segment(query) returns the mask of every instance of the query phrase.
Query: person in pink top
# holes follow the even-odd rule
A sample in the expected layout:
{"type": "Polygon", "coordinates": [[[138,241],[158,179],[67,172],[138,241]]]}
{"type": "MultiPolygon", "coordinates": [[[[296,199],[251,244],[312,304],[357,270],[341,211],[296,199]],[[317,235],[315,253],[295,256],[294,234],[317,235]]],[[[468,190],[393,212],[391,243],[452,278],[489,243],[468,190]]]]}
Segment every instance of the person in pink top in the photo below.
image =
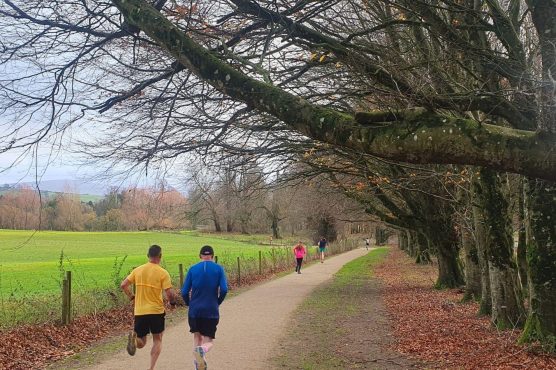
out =
{"type": "Polygon", "coordinates": [[[293,248],[293,250],[296,260],[296,269],[295,271],[299,274],[301,274],[301,267],[303,260],[304,257],[306,253],[306,249],[302,242],[300,240],[297,245],[293,248]]]}

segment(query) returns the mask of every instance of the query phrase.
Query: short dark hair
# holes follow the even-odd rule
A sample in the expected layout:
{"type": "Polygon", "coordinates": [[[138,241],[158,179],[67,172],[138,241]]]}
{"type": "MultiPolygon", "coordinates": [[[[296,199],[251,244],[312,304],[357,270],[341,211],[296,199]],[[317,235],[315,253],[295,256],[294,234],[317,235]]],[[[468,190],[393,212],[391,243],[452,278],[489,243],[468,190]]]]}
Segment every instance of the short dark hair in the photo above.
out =
{"type": "Polygon", "coordinates": [[[214,255],[214,251],[212,247],[210,245],[206,245],[202,247],[200,251],[200,255],[204,255],[206,256],[210,255],[212,256],[214,255]]]}
{"type": "Polygon", "coordinates": [[[149,248],[147,256],[150,258],[156,257],[160,257],[161,255],[161,247],[157,245],[153,245],[149,247],[149,248]]]}

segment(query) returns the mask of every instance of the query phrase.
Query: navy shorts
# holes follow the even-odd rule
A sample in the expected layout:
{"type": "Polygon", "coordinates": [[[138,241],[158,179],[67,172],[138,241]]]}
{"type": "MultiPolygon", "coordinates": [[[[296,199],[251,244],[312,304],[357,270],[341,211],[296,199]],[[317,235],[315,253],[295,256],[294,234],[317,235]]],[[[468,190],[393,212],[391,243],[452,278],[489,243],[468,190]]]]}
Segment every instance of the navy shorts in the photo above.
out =
{"type": "Polygon", "coordinates": [[[217,328],[218,322],[219,324],[219,319],[204,318],[196,318],[188,317],[189,324],[191,333],[199,332],[201,335],[212,338],[214,339],[217,328]]]}
{"type": "Polygon", "coordinates": [[[139,338],[145,337],[149,333],[155,334],[159,334],[163,332],[165,328],[165,313],[160,314],[153,314],[141,315],[135,316],[134,330],[139,338]]]}

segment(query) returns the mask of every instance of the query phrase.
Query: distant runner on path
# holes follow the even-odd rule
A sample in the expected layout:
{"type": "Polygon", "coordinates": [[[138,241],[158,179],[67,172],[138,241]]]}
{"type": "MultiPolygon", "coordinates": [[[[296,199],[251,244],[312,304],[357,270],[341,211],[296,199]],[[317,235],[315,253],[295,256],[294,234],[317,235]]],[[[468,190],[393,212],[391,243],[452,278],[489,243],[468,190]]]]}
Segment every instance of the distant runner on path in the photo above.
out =
{"type": "Polygon", "coordinates": [[[175,296],[172,289],[171,280],[168,272],[159,265],[162,257],[161,247],[157,245],[153,245],[149,248],[147,256],[150,261],[134,269],[127,278],[125,278],[121,284],[121,288],[130,300],[134,302],[134,330],[129,333],[128,338],[127,351],[131,356],[135,355],[137,348],[142,348],[146,345],[148,333],[152,333],[153,339],[153,345],[151,351],[149,370],[153,370],[161,351],[162,345],[162,337],[165,326],[165,309],[162,294],[164,290],[166,294],[167,299],[171,305],[175,305],[175,296]],[[136,290],[135,296],[131,291],[130,284],[135,284],[136,290]]]}
{"type": "Polygon", "coordinates": [[[228,290],[226,276],[223,268],[219,265],[213,262],[214,252],[212,246],[204,245],[200,251],[200,257],[202,261],[192,266],[188,272],[181,293],[185,304],[189,306],[188,315],[188,320],[190,328],[190,332],[194,334],[194,364],[196,370],[203,370],[207,368],[207,364],[205,356],[213,347],[213,341],[219,320],[219,306],[225,298],[228,290]]]}
{"type": "Polygon", "coordinates": [[[371,239],[367,238],[365,240],[366,249],[368,250],[370,245],[370,240],[371,239]]]}
{"type": "Polygon", "coordinates": [[[301,268],[303,260],[304,257],[306,253],[306,249],[302,242],[303,241],[299,241],[293,249],[293,252],[295,256],[296,260],[296,267],[295,271],[299,274],[301,274],[301,268]]]}
{"type": "Polygon", "coordinates": [[[326,239],[327,238],[322,237],[321,238],[318,245],[319,249],[321,263],[325,262],[324,261],[326,246],[327,248],[328,243],[326,239]]]}

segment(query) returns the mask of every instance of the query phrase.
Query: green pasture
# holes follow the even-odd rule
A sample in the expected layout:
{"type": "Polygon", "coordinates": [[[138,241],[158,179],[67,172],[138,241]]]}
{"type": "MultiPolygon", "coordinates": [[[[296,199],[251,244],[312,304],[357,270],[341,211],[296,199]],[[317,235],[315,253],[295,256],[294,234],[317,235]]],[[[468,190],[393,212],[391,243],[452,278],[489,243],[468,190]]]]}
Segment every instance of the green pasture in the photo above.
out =
{"type": "Polygon", "coordinates": [[[252,236],[248,239],[238,236],[230,236],[231,241],[220,235],[202,234],[190,232],[175,233],[153,232],[72,232],[44,231],[38,232],[11,230],[0,230],[0,297],[17,297],[56,292],[60,291],[61,277],[64,270],[72,270],[73,286],[76,291],[84,291],[97,288],[114,287],[134,267],[146,262],[146,251],[151,244],[159,244],[163,249],[163,265],[175,279],[178,275],[178,264],[182,263],[186,267],[198,261],[198,251],[202,245],[209,244],[213,246],[221,263],[231,262],[238,256],[246,258],[257,258],[259,250],[270,247],[259,243],[268,241],[268,236],[252,236]]]}

